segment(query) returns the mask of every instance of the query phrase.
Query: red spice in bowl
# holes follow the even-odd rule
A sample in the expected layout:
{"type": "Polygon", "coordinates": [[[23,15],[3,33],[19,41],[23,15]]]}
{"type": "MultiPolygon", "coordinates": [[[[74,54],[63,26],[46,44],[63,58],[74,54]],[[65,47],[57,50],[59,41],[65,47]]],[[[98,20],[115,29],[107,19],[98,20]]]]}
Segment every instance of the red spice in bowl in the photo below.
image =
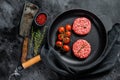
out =
{"type": "Polygon", "coordinates": [[[42,13],[38,14],[35,20],[37,24],[41,26],[42,25],[44,25],[47,19],[47,15],[45,13],[42,13]]]}

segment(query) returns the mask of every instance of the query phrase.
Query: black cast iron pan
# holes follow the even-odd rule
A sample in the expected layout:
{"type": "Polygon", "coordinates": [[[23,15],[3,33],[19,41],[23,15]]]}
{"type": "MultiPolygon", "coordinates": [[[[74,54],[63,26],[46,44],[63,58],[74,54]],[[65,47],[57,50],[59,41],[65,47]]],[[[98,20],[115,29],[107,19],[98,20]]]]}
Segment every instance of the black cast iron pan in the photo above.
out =
{"type": "Polygon", "coordinates": [[[97,16],[92,13],[85,10],[77,9],[73,9],[75,10],[70,10],[63,13],[56,18],[52,24],[48,31],[47,39],[48,44],[47,46],[49,47],[47,51],[43,50],[41,52],[41,56],[44,55],[43,57],[45,57],[46,61],[47,64],[54,70],[58,72],[65,73],[74,73],[79,72],[90,69],[92,67],[93,67],[102,61],[106,54],[104,54],[105,49],[107,44],[107,33],[103,24],[97,16]],[[89,34],[84,36],[80,36],[72,32],[71,41],[69,45],[72,48],[72,44],[77,40],[80,39],[84,39],[88,41],[91,45],[92,49],[90,56],[87,59],[81,60],[77,58],[73,55],[72,49],[68,53],[64,53],[64,54],[60,52],[56,49],[55,44],[57,36],[58,27],[63,26],[67,25],[65,24],[70,24],[72,25],[74,20],[79,17],[84,17],[88,18],[91,22],[92,23],[92,27],[90,32],[89,34]]]}

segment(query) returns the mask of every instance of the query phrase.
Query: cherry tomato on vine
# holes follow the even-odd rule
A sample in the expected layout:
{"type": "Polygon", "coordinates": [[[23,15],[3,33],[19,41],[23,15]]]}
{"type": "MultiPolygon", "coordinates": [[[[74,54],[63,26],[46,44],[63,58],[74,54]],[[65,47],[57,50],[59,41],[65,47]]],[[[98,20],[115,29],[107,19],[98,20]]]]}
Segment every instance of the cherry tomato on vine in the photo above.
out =
{"type": "Polygon", "coordinates": [[[59,27],[58,30],[59,33],[64,33],[65,32],[65,28],[63,27],[59,27]]]}
{"type": "Polygon", "coordinates": [[[64,34],[58,34],[58,40],[63,40],[64,36],[64,34]]]}
{"type": "Polygon", "coordinates": [[[67,45],[63,45],[63,50],[66,52],[70,51],[70,47],[67,45]]]}
{"type": "Polygon", "coordinates": [[[65,27],[66,31],[71,31],[71,25],[69,24],[68,23],[65,27]]]}
{"type": "Polygon", "coordinates": [[[63,45],[64,44],[60,41],[56,41],[56,46],[58,47],[62,47],[63,45]]]}
{"type": "Polygon", "coordinates": [[[65,37],[63,40],[63,43],[67,44],[70,43],[70,38],[69,37],[65,37]]]}
{"type": "Polygon", "coordinates": [[[66,37],[70,37],[71,36],[71,32],[70,31],[66,31],[65,34],[66,37]]]}

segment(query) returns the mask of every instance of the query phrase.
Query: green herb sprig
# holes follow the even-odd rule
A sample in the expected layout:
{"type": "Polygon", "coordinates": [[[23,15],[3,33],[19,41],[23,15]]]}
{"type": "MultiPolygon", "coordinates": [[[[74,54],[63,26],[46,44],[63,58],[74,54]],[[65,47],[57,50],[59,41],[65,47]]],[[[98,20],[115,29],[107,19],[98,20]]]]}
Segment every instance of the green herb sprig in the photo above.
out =
{"type": "Polygon", "coordinates": [[[33,26],[32,28],[31,41],[32,44],[33,42],[34,50],[34,55],[35,57],[38,53],[38,50],[39,48],[42,44],[42,42],[44,38],[46,30],[46,26],[44,26],[44,29],[42,34],[41,31],[38,29],[37,31],[33,31],[33,26]]]}

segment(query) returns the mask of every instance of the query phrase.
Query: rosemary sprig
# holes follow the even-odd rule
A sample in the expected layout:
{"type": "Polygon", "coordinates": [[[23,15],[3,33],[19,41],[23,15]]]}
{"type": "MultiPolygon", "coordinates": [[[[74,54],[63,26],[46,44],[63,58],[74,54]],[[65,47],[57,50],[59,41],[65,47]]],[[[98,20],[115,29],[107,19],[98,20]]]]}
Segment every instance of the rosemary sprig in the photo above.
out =
{"type": "Polygon", "coordinates": [[[86,45],[81,45],[83,46],[79,49],[77,53],[79,53],[82,49],[86,47],[86,45]]]}
{"type": "Polygon", "coordinates": [[[43,32],[42,34],[38,28],[38,30],[34,32],[32,27],[32,32],[31,43],[35,44],[34,45],[34,56],[38,54],[38,50],[41,45],[45,35],[46,29],[46,25],[43,31],[43,32]]]}
{"type": "Polygon", "coordinates": [[[42,35],[38,29],[35,33],[33,39],[34,37],[34,52],[36,56],[38,52],[38,49],[41,43],[42,35]]]}

